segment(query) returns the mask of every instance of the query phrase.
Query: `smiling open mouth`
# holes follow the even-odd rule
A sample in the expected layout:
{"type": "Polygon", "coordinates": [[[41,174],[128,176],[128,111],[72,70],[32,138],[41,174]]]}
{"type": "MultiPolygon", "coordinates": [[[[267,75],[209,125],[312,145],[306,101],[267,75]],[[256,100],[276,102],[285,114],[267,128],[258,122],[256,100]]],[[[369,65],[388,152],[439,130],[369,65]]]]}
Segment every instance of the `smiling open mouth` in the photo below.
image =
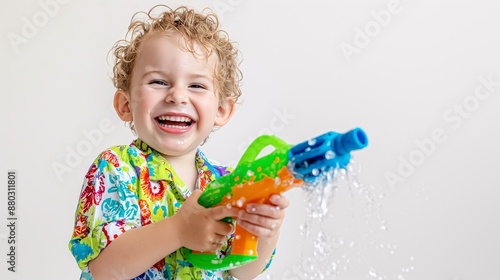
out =
{"type": "Polygon", "coordinates": [[[190,127],[194,122],[193,120],[187,117],[181,116],[160,116],[156,118],[157,122],[162,126],[166,128],[178,128],[180,129],[190,127]]]}

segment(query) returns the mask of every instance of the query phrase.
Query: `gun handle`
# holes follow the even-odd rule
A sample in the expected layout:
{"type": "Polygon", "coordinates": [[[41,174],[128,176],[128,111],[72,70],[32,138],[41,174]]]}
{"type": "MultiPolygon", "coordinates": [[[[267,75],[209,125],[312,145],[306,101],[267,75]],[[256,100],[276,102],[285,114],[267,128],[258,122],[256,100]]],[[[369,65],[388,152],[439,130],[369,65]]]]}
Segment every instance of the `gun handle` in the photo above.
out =
{"type": "Polygon", "coordinates": [[[257,252],[258,238],[239,226],[236,226],[234,236],[233,246],[230,254],[223,258],[219,258],[216,252],[206,252],[192,251],[184,247],[186,257],[193,265],[204,269],[217,270],[226,270],[239,267],[256,260],[257,258],[257,252]]]}
{"type": "MultiPolygon", "coordinates": [[[[237,255],[242,256],[253,256],[257,257],[257,253],[258,237],[252,234],[240,226],[236,225],[234,235],[233,246],[232,244],[231,255],[233,256],[237,255]]],[[[216,252],[208,252],[192,251],[193,254],[197,254],[216,255],[216,252]]],[[[240,264],[234,264],[236,267],[240,264]]]]}
{"type": "Polygon", "coordinates": [[[244,229],[240,226],[236,225],[234,236],[233,247],[232,245],[231,255],[249,256],[253,256],[258,257],[257,253],[258,237],[250,233],[244,229]]]}

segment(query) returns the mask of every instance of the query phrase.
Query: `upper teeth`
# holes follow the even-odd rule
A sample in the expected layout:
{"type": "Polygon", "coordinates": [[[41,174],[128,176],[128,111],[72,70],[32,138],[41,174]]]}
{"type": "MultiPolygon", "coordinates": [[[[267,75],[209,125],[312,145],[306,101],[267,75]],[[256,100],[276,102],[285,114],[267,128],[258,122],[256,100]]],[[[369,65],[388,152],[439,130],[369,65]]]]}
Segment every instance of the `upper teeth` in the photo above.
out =
{"type": "Polygon", "coordinates": [[[182,116],[159,116],[158,119],[163,121],[167,121],[184,122],[191,122],[192,120],[190,118],[182,116]]]}

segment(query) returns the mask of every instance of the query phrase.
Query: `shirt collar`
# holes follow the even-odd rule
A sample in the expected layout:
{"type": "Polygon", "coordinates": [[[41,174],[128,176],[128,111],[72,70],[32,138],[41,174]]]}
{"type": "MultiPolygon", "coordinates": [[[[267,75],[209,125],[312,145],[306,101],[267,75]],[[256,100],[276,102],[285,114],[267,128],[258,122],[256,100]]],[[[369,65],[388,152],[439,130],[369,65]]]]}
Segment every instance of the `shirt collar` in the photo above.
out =
{"type": "MultiPolygon", "coordinates": [[[[147,163],[149,171],[149,176],[151,180],[158,181],[164,180],[172,182],[179,186],[185,186],[181,179],[176,175],[174,170],[168,162],[159,152],[152,148],[145,142],[138,138],[133,143],[142,153],[147,163]]],[[[230,170],[226,167],[212,164],[198,147],[195,157],[195,164],[198,170],[198,187],[203,191],[210,181],[214,180],[223,175],[227,174],[230,170]]]]}

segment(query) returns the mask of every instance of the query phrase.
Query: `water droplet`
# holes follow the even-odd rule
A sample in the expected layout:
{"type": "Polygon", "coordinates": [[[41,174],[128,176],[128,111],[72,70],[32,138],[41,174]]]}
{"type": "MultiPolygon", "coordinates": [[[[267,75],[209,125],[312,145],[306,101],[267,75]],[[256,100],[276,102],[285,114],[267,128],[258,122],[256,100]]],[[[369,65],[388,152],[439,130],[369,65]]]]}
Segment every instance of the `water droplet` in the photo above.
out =
{"type": "Polygon", "coordinates": [[[330,150],[326,152],[325,155],[325,159],[333,159],[335,157],[335,153],[332,151],[330,150]]]}
{"type": "Polygon", "coordinates": [[[326,237],[324,233],[320,231],[317,236],[316,240],[313,243],[314,247],[314,251],[313,254],[319,256],[323,257],[328,255],[328,244],[326,237]]]}
{"type": "Polygon", "coordinates": [[[237,235],[233,237],[237,240],[238,240],[242,237],[239,235],[237,235]]]}
{"type": "Polygon", "coordinates": [[[318,169],[315,168],[311,170],[312,175],[315,176],[319,175],[319,173],[320,173],[318,169]]]}
{"type": "Polygon", "coordinates": [[[233,206],[229,203],[227,203],[226,206],[226,208],[231,209],[232,207],[233,206]]]}
{"type": "Polygon", "coordinates": [[[253,255],[254,254],[253,250],[249,250],[248,253],[249,255],[253,255]]]}
{"type": "Polygon", "coordinates": [[[276,177],[274,183],[274,184],[277,188],[281,183],[281,181],[280,177],[276,177]]]}
{"type": "Polygon", "coordinates": [[[242,208],[246,199],[244,198],[246,197],[240,197],[242,198],[238,199],[236,203],[237,207],[242,208]]]}
{"type": "Polygon", "coordinates": [[[300,235],[303,236],[308,236],[309,234],[308,225],[305,223],[304,223],[299,226],[300,231],[300,235]]]}
{"type": "Polygon", "coordinates": [[[220,264],[224,261],[221,259],[212,259],[211,262],[213,264],[218,265],[216,264],[220,264]]]}
{"type": "Polygon", "coordinates": [[[382,222],[381,227],[380,225],[380,229],[384,231],[387,230],[387,226],[385,222],[382,222]]]}
{"type": "Polygon", "coordinates": [[[313,138],[308,140],[308,145],[311,146],[312,146],[316,144],[316,138],[313,138]]]}
{"type": "Polygon", "coordinates": [[[369,276],[374,277],[374,278],[378,277],[377,273],[371,268],[369,272],[368,271],[369,276]]]}
{"type": "Polygon", "coordinates": [[[247,176],[252,177],[254,174],[255,173],[251,170],[248,170],[247,172],[247,176]]]}

